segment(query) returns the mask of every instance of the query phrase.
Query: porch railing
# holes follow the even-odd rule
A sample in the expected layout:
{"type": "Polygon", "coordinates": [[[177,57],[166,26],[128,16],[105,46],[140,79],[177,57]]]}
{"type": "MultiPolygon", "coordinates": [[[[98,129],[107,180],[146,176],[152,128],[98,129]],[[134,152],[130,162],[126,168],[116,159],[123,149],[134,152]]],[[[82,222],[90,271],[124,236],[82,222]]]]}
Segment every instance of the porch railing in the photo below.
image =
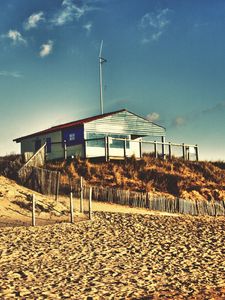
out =
{"type": "Polygon", "coordinates": [[[105,138],[86,139],[84,142],[85,154],[85,158],[100,157],[105,157],[106,162],[111,158],[122,158],[129,157],[133,155],[138,158],[142,157],[144,153],[152,153],[156,158],[160,157],[164,159],[167,157],[171,160],[172,156],[184,158],[184,160],[199,160],[199,151],[198,144],[194,145],[182,143],[182,144],[177,143],[154,141],[141,141],[118,138],[105,137],[105,138]]]}

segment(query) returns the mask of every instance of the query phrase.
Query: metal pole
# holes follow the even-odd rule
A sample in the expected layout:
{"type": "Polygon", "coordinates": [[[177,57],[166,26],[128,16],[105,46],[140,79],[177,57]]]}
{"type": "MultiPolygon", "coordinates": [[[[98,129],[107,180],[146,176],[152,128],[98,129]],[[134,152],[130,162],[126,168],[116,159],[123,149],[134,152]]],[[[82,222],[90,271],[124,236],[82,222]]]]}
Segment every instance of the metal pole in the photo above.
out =
{"type": "Polygon", "coordinates": [[[100,85],[100,111],[102,115],[103,113],[103,92],[102,83],[103,85],[102,80],[102,64],[103,62],[101,57],[99,57],[99,69],[100,85]]]}
{"type": "Polygon", "coordinates": [[[102,57],[102,51],[103,43],[103,39],[101,42],[99,56],[99,72],[100,88],[100,110],[102,115],[104,111],[103,104],[103,83],[102,68],[102,64],[107,61],[102,57]]]}

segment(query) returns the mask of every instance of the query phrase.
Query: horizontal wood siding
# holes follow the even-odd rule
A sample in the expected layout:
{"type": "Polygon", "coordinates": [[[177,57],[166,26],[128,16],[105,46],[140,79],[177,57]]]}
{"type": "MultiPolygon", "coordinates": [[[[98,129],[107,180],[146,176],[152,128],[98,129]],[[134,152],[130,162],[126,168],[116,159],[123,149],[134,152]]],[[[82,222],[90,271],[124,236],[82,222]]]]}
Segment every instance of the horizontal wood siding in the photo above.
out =
{"type": "MultiPolygon", "coordinates": [[[[61,130],[56,132],[49,133],[47,134],[41,135],[34,137],[27,138],[21,141],[21,153],[30,152],[35,153],[35,142],[36,140],[40,140],[41,142],[41,146],[43,146],[48,138],[51,138],[51,143],[56,143],[62,140],[61,130]]],[[[64,150],[62,145],[61,143],[59,144],[53,144],[51,148],[51,152],[47,154],[47,159],[52,160],[50,159],[55,159],[60,158],[64,156],[64,150]]]]}
{"type": "Polygon", "coordinates": [[[150,122],[142,118],[131,113],[126,111],[122,111],[107,117],[89,122],[84,124],[85,132],[90,132],[110,134],[110,133],[119,134],[131,135],[140,136],[165,136],[165,128],[150,122]]]}

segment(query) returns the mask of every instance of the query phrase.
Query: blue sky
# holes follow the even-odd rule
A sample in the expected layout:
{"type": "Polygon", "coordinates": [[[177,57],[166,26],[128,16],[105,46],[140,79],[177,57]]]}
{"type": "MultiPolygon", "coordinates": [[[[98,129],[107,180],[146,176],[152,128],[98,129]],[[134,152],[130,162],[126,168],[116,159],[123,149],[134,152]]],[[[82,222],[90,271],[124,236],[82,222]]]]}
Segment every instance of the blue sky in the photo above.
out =
{"type": "Polygon", "coordinates": [[[125,108],[166,127],[167,131],[167,140],[200,145],[200,159],[225,159],[225,0],[96,0],[1,0],[0,5],[0,118],[0,156],[19,151],[19,145],[12,142],[12,139],[24,135],[62,123],[98,114],[99,110],[99,91],[98,56],[101,40],[104,40],[103,55],[108,61],[103,65],[104,79],[104,111],[107,112],[125,108]]]}

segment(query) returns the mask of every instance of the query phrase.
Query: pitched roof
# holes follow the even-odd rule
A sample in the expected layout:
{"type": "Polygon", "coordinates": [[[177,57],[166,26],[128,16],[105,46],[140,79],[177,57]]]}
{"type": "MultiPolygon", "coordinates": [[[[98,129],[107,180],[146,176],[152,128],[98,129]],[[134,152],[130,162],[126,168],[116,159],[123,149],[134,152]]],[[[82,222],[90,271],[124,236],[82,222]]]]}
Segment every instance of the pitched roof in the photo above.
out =
{"type": "Polygon", "coordinates": [[[34,137],[38,135],[46,134],[61,130],[66,128],[79,126],[85,123],[86,123],[99,119],[121,112],[126,111],[126,109],[123,109],[116,111],[102,114],[91,117],[86,118],[71,122],[55,126],[52,127],[35,133],[20,137],[13,140],[13,141],[17,142],[17,143],[26,138],[34,137]]]}

